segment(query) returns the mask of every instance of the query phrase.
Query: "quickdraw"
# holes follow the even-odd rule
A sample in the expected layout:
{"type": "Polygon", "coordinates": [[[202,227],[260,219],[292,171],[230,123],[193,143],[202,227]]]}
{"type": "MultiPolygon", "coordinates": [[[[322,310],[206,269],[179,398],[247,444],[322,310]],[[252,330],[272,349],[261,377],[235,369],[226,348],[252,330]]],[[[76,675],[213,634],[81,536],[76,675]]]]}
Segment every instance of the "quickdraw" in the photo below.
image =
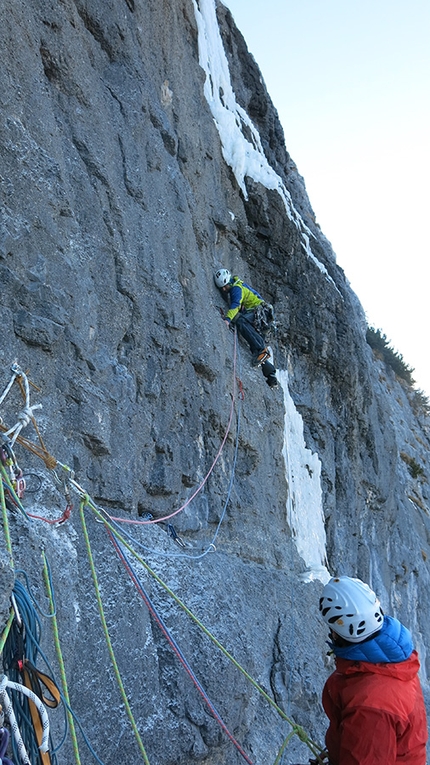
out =
{"type": "Polygon", "coordinates": [[[13,488],[18,499],[22,499],[24,495],[26,487],[26,483],[21,469],[18,464],[10,442],[8,438],[4,435],[3,442],[0,447],[0,460],[3,465],[9,474],[10,480],[13,488]]]}
{"type": "MultiPolygon", "coordinates": [[[[188,546],[185,542],[178,534],[173,524],[160,521],[158,525],[165,530],[168,535],[178,546],[182,548],[186,548],[188,546]]],[[[154,519],[153,513],[149,512],[145,512],[142,517],[142,520],[146,521],[150,521],[154,519]]]]}

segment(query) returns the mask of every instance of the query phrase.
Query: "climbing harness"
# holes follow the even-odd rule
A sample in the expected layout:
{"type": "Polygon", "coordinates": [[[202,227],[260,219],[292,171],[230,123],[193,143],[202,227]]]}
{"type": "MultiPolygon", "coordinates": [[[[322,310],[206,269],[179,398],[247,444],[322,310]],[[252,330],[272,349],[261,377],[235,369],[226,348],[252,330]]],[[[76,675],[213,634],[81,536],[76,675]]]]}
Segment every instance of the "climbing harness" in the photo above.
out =
{"type": "Polygon", "coordinates": [[[253,321],[254,327],[258,333],[265,337],[271,332],[276,330],[275,318],[273,306],[269,303],[263,302],[255,307],[254,322],[253,321]]]}
{"type": "MultiPolygon", "coordinates": [[[[57,687],[50,677],[33,666],[31,662],[27,659],[23,658],[19,665],[19,670],[22,677],[22,683],[27,689],[32,691],[35,696],[43,701],[44,707],[55,709],[60,702],[60,695],[57,687]],[[49,697],[43,689],[43,687],[48,691],[49,697]]],[[[40,709],[30,695],[28,704],[34,731],[40,752],[39,756],[43,765],[49,765],[52,761],[48,751],[43,748],[42,744],[45,725],[43,718],[41,719],[40,709]]]]}

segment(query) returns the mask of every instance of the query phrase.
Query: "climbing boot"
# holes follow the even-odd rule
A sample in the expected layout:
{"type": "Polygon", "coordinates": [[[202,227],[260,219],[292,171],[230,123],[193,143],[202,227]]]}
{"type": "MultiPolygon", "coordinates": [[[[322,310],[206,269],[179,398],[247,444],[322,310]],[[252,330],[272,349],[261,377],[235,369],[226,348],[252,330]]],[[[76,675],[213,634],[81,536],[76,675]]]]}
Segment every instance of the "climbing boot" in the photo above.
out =
{"type": "Polygon", "coordinates": [[[270,359],[270,353],[268,349],[269,348],[264,348],[264,349],[256,351],[253,353],[252,362],[252,366],[257,366],[255,367],[261,366],[269,357],[270,359]]]}
{"type": "Polygon", "coordinates": [[[271,374],[266,377],[266,382],[269,386],[271,388],[277,387],[278,383],[276,376],[273,374],[271,374]]]}

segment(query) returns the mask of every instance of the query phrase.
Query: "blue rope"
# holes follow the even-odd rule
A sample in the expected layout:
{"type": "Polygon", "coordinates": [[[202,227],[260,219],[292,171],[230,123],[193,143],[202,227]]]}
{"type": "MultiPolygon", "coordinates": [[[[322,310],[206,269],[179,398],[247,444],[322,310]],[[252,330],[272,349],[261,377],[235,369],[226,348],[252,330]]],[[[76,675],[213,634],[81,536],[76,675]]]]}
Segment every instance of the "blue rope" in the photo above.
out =
{"type": "MultiPolygon", "coordinates": [[[[40,613],[44,613],[31,593],[31,587],[27,592],[19,580],[15,580],[14,592],[19,612],[25,626],[27,636],[29,636],[32,649],[32,656],[28,655],[26,646],[26,655],[35,666],[38,653],[46,666],[51,677],[55,676],[48,659],[41,648],[40,643],[42,630],[41,625],[35,610],[32,606],[31,600],[40,613]]],[[[66,709],[69,711],[80,731],[86,745],[94,758],[99,765],[104,765],[103,761],[98,757],[89,740],[77,715],[67,702],[61,690],[60,695],[64,710],[64,732],[60,743],[56,747],[51,749],[51,754],[54,755],[53,765],[57,764],[56,753],[60,750],[64,744],[68,734],[68,725],[66,709]]],[[[27,574],[21,570],[15,572],[23,575],[28,585],[29,581],[27,574]]],[[[51,577],[50,577],[51,589],[55,603],[55,596],[51,577]]],[[[31,718],[27,717],[26,722],[31,726],[31,718]]],[[[52,616],[52,614],[42,614],[45,616],[52,616]]],[[[50,576],[50,570],[48,564],[48,571],[50,576]]]]}
{"type": "MultiPolygon", "coordinates": [[[[20,673],[15,661],[16,652],[21,642],[24,656],[36,667],[42,634],[42,626],[26,590],[19,581],[15,580],[13,591],[17,608],[23,624],[20,630],[16,621],[14,621],[3,651],[3,664],[9,678],[16,682],[20,682],[20,673]]],[[[30,713],[28,698],[11,688],[11,699],[19,728],[28,754],[31,761],[39,762],[38,753],[38,746],[30,713]]],[[[52,765],[58,765],[52,740],[50,735],[49,744],[52,765]]],[[[14,759],[19,760],[19,755],[14,738],[12,736],[12,747],[14,759]]]]}
{"type": "MultiPolygon", "coordinates": [[[[48,613],[44,612],[38,603],[35,597],[32,593],[32,587],[29,578],[27,574],[24,570],[20,569],[15,569],[15,575],[19,574],[22,575],[25,581],[27,590],[29,594],[29,597],[35,608],[38,613],[45,618],[52,618],[56,613],[56,606],[54,603],[54,609],[53,613],[48,613]]],[[[50,569],[49,571],[49,578],[52,590],[52,581],[50,575],[50,569]]],[[[25,592],[22,584],[21,586],[18,580],[14,583],[19,585],[23,588],[23,592],[25,592]]]]}

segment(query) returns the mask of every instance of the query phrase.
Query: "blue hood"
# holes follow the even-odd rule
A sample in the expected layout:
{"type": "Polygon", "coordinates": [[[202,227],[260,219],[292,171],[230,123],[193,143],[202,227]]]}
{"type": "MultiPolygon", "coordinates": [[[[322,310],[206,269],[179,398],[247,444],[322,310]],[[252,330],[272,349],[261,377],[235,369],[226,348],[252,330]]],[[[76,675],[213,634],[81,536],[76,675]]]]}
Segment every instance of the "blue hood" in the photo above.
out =
{"type": "Polygon", "coordinates": [[[413,650],[412,636],[408,629],[395,618],[388,616],[384,616],[384,622],[382,628],[377,632],[373,638],[368,641],[343,647],[330,644],[336,656],[353,661],[364,661],[372,663],[393,663],[402,662],[408,659],[413,650]]]}

